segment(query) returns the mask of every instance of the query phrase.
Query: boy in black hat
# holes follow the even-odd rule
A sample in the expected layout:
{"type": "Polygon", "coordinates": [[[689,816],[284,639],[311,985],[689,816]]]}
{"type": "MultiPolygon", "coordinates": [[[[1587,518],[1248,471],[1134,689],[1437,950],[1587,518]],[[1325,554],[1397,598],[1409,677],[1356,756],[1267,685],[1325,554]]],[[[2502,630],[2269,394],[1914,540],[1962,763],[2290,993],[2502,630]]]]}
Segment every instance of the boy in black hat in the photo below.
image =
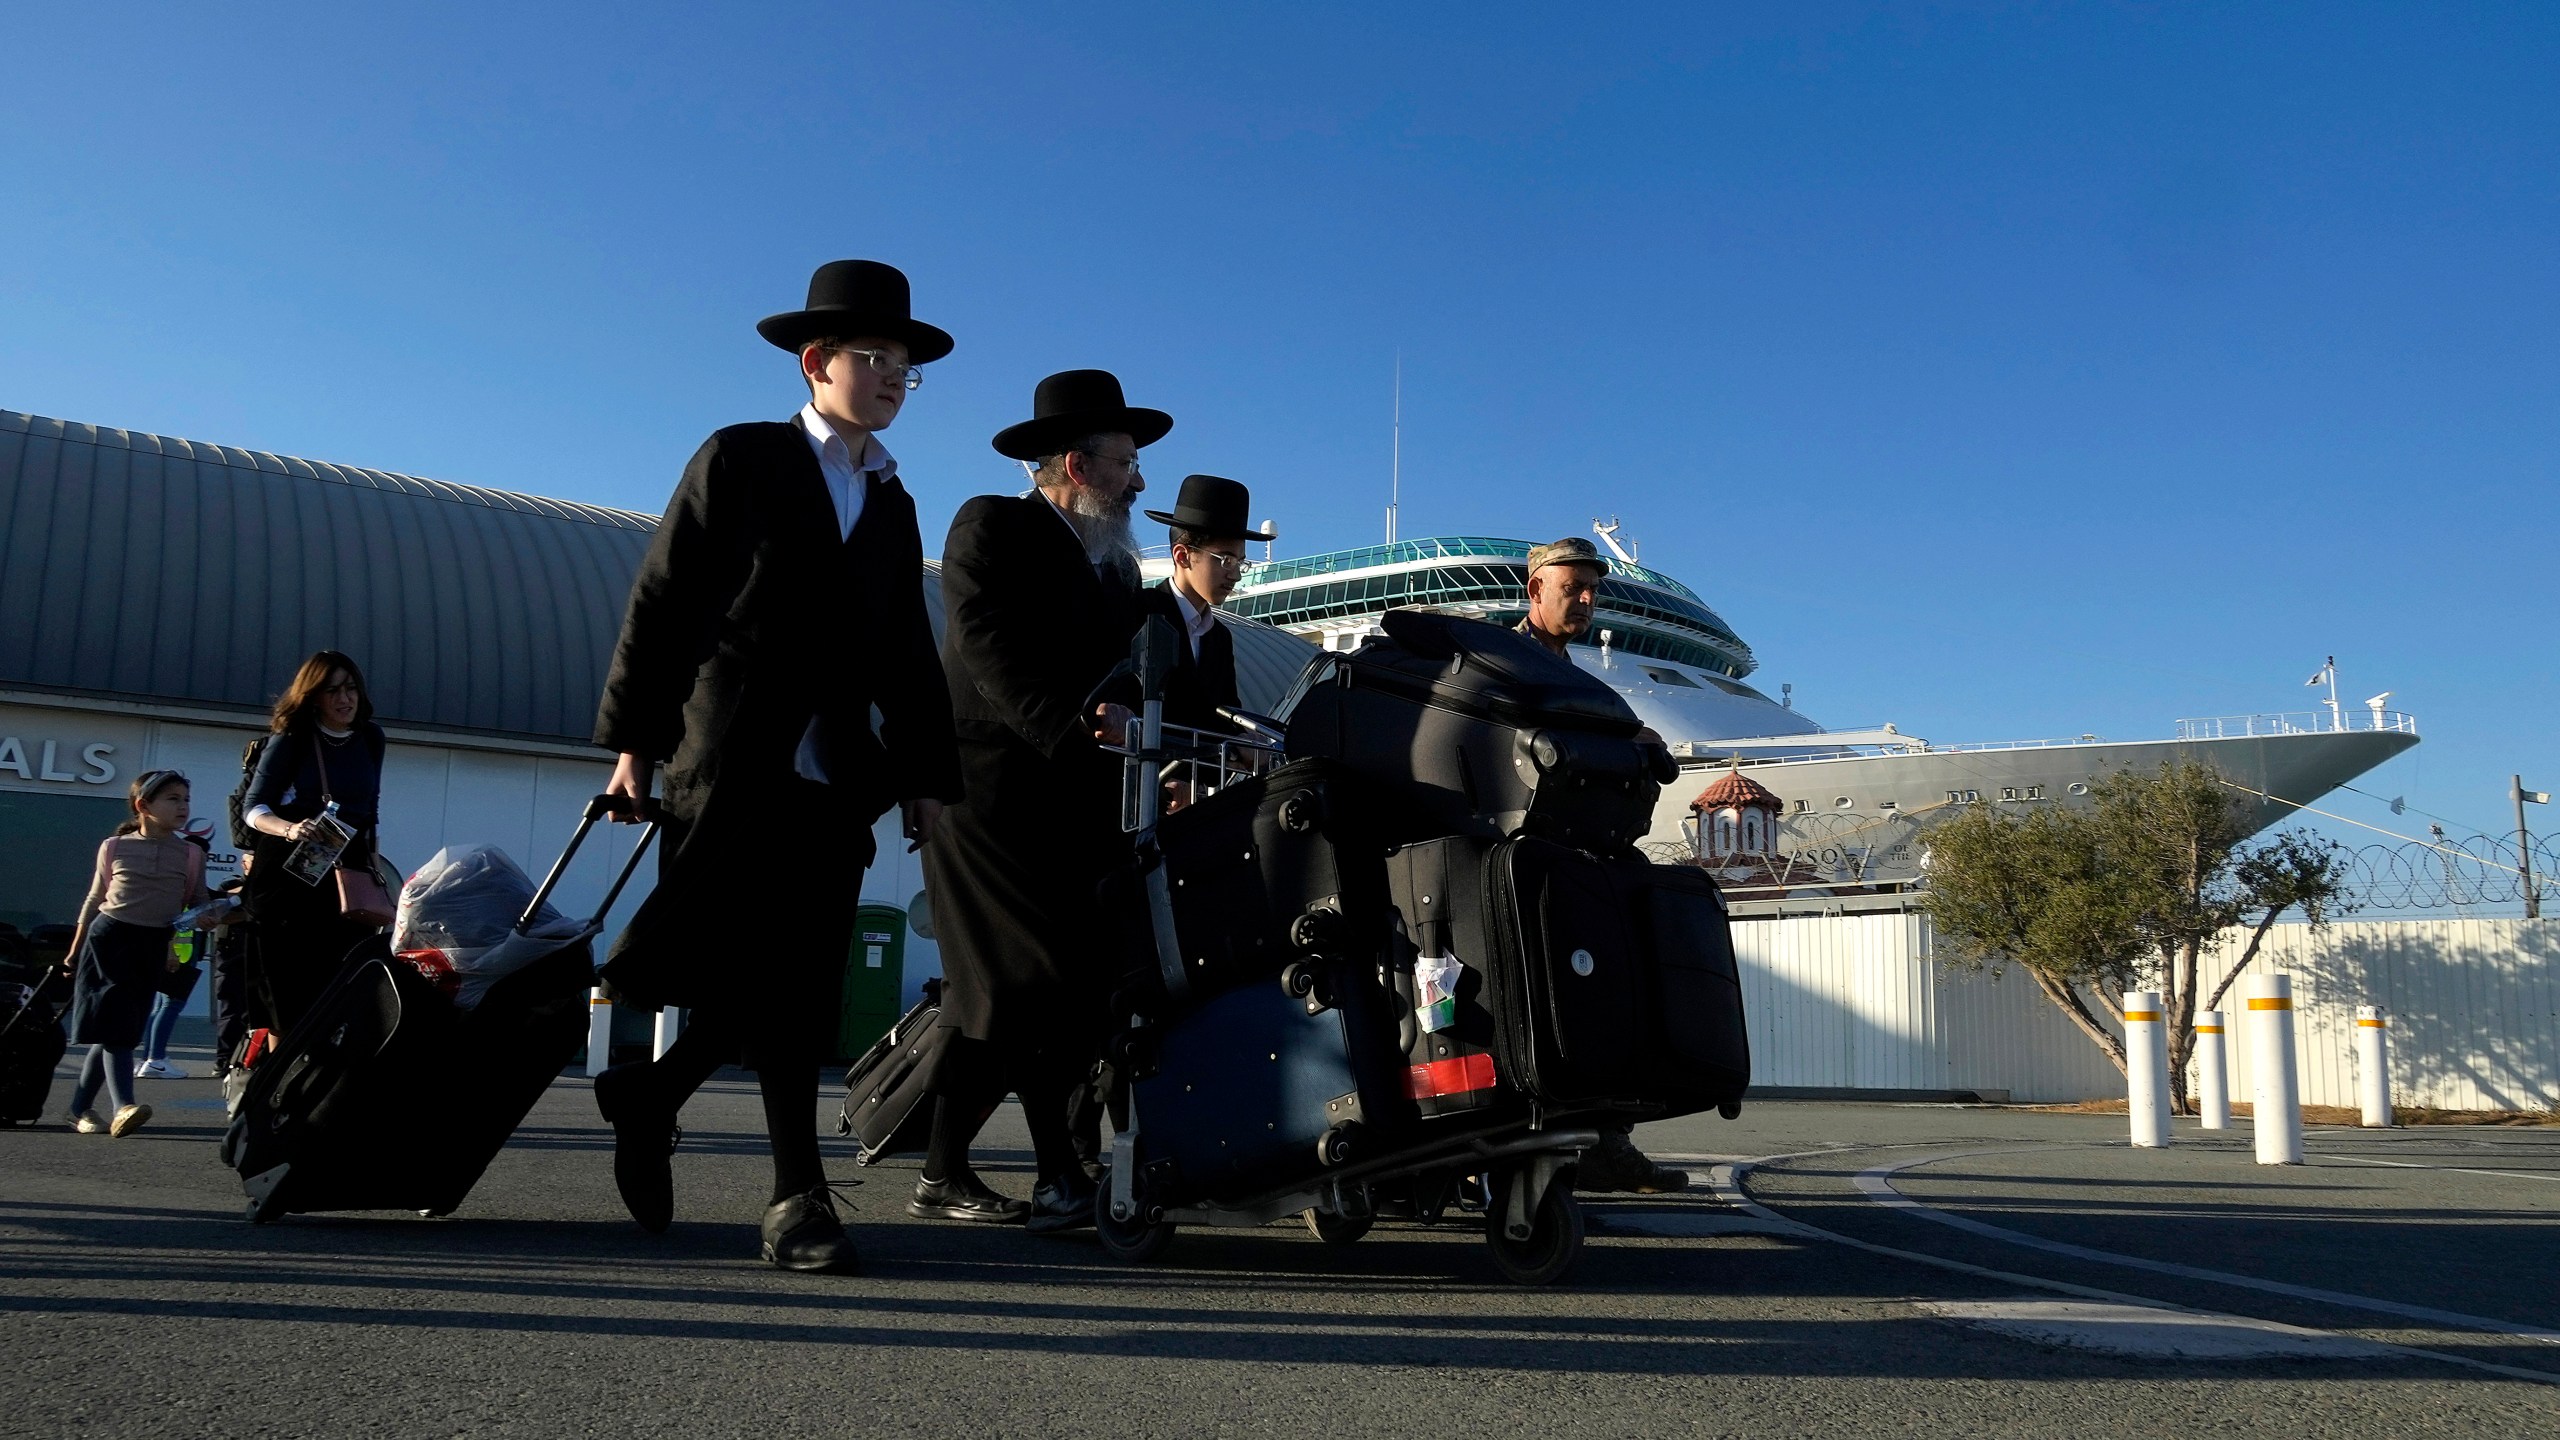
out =
{"type": "Polygon", "coordinates": [[[1250,492],[1244,484],[1221,477],[1197,474],[1185,477],[1173,511],[1147,510],[1147,518],[1169,526],[1174,574],[1142,595],[1144,614],[1162,615],[1187,642],[1177,653],[1175,668],[1166,680],[1165,722],[1205,730],[1234,729],[1216,710],[1239,706],[1232,634],[1213,612],[1235,589],[1245,564],[1247,541],[1273,541],[1277,533],[1250,525],[1250,492]]]}
{"type": "Polygon", "coordinates": [[[744,1055],[759,1076],[776,1177],[762,1226],[763,1258],[785,1269],[852,1271],[858,1262],[825,1185],[813,1118],[825,1024],[840,1008],[828,989],[849,949],[855,910],[848,891],[871,859],[871,825],[895,803],[912,842],[931,844],[941,806],[961,794],[948,692],[923,602],[921,546],[913,504],[879,438],[952,338],[910,317],[907,278],[889,265],[848,259],[818,269],[805,308],[759,322],[764,339],[797,355],[810,400],[790,422],[733,425],[713,433],[687,467],[636,577],[600,707],[595,741],[618,755],[610,792],[646,803],[656,765],[666,765],[659,883],[614,946],[603,974],[623,999],[690,1008],[688,1027],[660,1059],[608,1069],[594,1082],[599,1108],[616,1130],[615,1178],[626,1206],[645,1230],[664,1231],[674,1207],[669,1157],[681,1104],[717,1069],[744,1055]],[[812,833],[834,836],[831,852],[810,854],[812,833]]]}

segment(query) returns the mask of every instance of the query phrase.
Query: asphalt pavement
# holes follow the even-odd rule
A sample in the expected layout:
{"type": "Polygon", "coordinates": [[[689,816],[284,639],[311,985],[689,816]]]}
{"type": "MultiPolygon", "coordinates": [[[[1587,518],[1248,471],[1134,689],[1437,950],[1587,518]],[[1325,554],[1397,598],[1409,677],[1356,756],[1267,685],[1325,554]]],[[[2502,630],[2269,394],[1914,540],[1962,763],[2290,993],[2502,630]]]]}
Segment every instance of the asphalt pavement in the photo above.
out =
{"type": "MultiPolygon", "coordinates": [[[[456,1215],[311,1215],[246,1225],[236,1180],[213,1154],[224,1117],[209,1079],[139,1082],[158,1116],[131,1138],[79,1137],[57,1123],[0,1133],[0,1391],[10,1433],[30,1436],[1483,1434],[1704,1435],[2560,1434],[2560,1130],[2313,1131],[2304,1167],[2256,1167],[2245,1128],[2213,1137],[2182,1121],[2170,1150],[2130,1151],[2122,1119],[1989,1108],[1771,1102],[1639,1130],[1649,1150],[1695,1159],[1700,1183],[1683,1196],[1589,1197],[1582,1263],[1561,1286],[1525,1291],[1498,1278],[1476,1223],[1382,1224],[1358,1244],[1329,1248],[1297,1225],[1183,1234],[1152,1267],[1113,1264],[1088,1235],[1056,1239],[904,1217],[913,1162],[860,1171],[827,1139],[866,1267],[861,1277],[789,1276],[758,1263],[754,1227],[769,1176],[751,1079],[724,1074],[686,1110],[675,1228],[652,1238],[622,1216],[587,1083],[561,1079],[456,1215]]],[[[991,1124],[981,1164],[1001,1188],[1028,1194],[1028,1146],[1009,1107],[991,1124]]],[[[209,1054],[182,1046],[176,1058],[202,1075],[209,1054]]]]}

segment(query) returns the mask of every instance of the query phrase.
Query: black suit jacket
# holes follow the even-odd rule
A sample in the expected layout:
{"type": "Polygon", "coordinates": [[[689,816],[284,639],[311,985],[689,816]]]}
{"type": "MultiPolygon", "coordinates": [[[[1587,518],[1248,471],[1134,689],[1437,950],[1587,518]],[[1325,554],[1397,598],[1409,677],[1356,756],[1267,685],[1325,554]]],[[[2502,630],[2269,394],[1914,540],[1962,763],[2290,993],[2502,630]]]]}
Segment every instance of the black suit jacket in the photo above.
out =
{"type": "Polygon", "coordinates": [[[1072,529],[1038,492],[1023,497],[981,496],[964,503],[951,525],[942,560],[945,642],[943,656],[956,728],[964,740],[997,741],[1010,737],[1051,759],[1090,744],[1086,700],[1115,664],[1124,659],[1138,618],[1135,576],[1113,570],[1098,575],[1072,529]]]}
{"type": "Polygon", "coordinates": [[[1143,614],[1164,616],[1177,635],[1176,664],[1166,681],[1165,722],[1203,730],[1227,732],[1238,728],[1217,714],[1216,707],[1239,708],[1233,636],[1228,626],[1214,617],[1195,658],[1190,651],[1183,602],[1175,593],[1170,579],[1143,591],[1143,614]]]}
{"type": "Polygon", "coordinates": [[[823,820],[846,839],[847,895],[870,857],[869,825],[897,799],[959,797],[960,779],[946,685],[923,600],[921,547],[912,499],[895,478],[870,480],[858,525],[847,540],[807,435],[794,423],[750,423],[715,431],[688,464],[634,581],[593,736],[601,747],[666,763],[661,799],[667,822],[659,886],[615,948],[616,981],[644,999],[695,1004],[657,972],[703,964],[703,954],[674,955],[712,935],[734,935],[756,897],[773,892],[772,878],[741,869],[775,853],[775,836],[823,820]],[[799,778],[794,765],[802,739],[821,716],[838,742],[827,790],[799,778]],[[665,940],[665,965],[622,963],[665,940]]]}

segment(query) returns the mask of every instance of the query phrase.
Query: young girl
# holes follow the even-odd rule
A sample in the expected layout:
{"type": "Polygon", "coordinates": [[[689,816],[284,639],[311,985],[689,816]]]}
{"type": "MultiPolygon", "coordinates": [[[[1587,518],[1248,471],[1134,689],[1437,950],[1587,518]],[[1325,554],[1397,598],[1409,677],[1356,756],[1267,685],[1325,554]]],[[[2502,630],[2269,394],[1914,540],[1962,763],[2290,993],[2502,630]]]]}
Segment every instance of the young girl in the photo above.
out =
{"type": "Polygon", "coordinates": [[[203,899],[203,849],[183,837],[192,799],[188,780],[176,771],[154,770],[135,778],[128,797],[135,816],[100,846],[95,875],[73,936],[76,973],[71,1021],[73,1043],[91,1045],[71,1097],[72,1126],[79,1132],[124,1136],[151,1118],[151,1107],[133,1103],[134,1050],[142,1038],[161,975],[175,968],[174,922],[180,913],[203,899]],[[90,1107],[103,1082],[114,1106],[113,1121],[102,1121],[90,1107]]]}

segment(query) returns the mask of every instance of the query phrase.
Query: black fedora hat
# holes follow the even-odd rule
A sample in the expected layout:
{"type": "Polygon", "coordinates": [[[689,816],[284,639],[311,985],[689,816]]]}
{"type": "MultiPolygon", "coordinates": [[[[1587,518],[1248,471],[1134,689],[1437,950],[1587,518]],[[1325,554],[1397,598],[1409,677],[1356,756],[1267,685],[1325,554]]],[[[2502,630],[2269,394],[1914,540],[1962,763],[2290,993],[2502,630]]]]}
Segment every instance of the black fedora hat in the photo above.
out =
{"type": "Polygon", "coordinates": [[[1034,417],[999,431],[991,443],[999,453],[1016,460],[1035,461],[1058,453],[1079,438],[1096,434],[1127,433],[1140,448],[1161,439],[1173,426],[1173,419],[1163,411],[1126,405],[1119,379],[1104,369],[1083,369],[1057,373],[1042,379],[1035,388],[1034,417]]]}
{"type": "Polygon", "coordinates": [[[1275,540],[1276,530],[1256,529],[1249,523],[1250,497],[1248,487],[1236,480],[1205,474],[1195,474],[1184,477],[1173,511],[1145,510],[1147,518],[1177,529],[1193,532],[1208,538],[1238,538],[1255,541],[1275,540]]]}
{"type": "Polygon", "coordinates": [[[898,342],[907,348],[909,363],[921,365],[945,357],[955,346],[949,333],[911,318],[909,281],[902,271],[881,262],[852,259],[828,262],[812,273],[804,309],[770,316],[757,323],[757,332],[774,345],[796,352],[811,340],[873,336],[898,342]]]}

